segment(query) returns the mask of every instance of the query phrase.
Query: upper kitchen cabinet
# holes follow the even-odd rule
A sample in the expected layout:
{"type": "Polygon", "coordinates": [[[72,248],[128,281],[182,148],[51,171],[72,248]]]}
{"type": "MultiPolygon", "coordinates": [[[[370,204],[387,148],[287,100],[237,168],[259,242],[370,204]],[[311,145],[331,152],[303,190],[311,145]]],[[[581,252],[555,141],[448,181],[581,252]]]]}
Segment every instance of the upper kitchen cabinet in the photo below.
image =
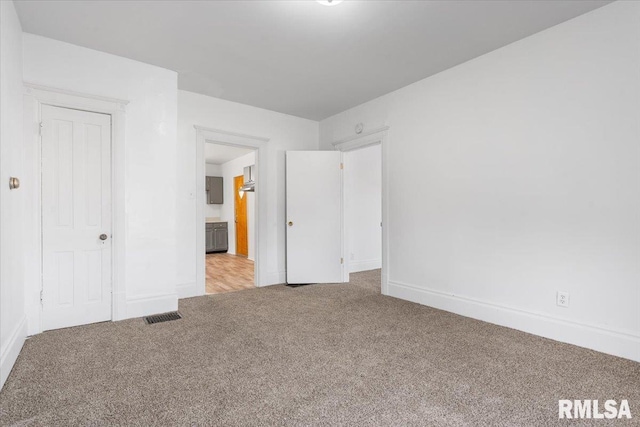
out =
{"type": "Polygon", "coordinates": [[[206,176],[207,204],[223,204],[223,177],[206,176]]]}

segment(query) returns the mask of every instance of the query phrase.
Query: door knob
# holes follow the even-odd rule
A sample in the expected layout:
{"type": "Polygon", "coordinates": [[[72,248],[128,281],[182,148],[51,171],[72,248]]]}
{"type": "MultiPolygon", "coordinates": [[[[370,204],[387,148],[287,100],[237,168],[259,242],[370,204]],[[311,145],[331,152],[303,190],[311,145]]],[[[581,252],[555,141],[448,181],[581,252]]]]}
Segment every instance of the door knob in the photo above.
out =
{"type": "Polygon", "coordinates": [[[17,189],[20,187],[20,181],[18,178],[14,177],[10,177],[10,181],[9,186],[10,190],[17,189]]]}
{"type": "Polygon", "coordinates": [[[293,222],[291,221],[290,221],[288,222],[288,226],[291,226],[289,227],[293,226],[293,222]]]}
{"type": "Polygon", "coordinates": [[[104,240],[103,241],[107,239],[109,237],[105,234],[102,234],[99,236],[100,240],[104,240]]]}

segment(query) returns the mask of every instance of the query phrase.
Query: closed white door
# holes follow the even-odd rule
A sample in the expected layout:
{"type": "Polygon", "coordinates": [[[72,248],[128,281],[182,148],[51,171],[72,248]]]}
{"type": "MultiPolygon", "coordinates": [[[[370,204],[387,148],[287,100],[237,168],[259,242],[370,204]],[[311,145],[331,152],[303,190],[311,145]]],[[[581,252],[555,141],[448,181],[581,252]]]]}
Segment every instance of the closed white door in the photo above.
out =
{"type": "Polygon", "coordinates": [[[44,330],[54,329],[111,320],[111,288],[112,282],[111,255],[111,119],[109,115],[49,106],[42,106],[42,222],[43,290],[42,297],[44,330]]]}
{"type": "Polygon", "coordinates": [[[330,151],[287,151],[286,156],[286,182],[287,246],[286,250],[287,268],[287,282],[291,284],[322,283],[331,283],[342,282],[342,222],[341,153],[330,151]]]}

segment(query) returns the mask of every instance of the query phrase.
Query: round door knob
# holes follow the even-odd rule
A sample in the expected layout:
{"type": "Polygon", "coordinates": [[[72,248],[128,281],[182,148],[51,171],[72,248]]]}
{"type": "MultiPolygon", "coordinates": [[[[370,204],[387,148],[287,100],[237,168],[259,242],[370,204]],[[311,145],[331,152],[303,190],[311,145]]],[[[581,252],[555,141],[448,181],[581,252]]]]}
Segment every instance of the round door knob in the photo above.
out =
{"type": "Polygon", "coordinates": [[[107,239],[109,237],[105,234],[102,234],[99,236],[100,240],[104,240],[103,241],[107,239]]]}
{"type": "Polygon", "coordinates": [[[290,221],[288,222],[288,226],[291,226],[289,227],[293,226],[293,222],[291,221],[290,221]]]}

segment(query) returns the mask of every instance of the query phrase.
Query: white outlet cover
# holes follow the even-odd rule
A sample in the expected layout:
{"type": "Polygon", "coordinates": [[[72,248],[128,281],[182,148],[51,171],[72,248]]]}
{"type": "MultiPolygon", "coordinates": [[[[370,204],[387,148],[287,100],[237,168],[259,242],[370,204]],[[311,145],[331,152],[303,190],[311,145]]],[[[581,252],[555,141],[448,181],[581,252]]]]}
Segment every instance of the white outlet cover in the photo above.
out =
{"type": "Polygon", "coordinates": [[[557,305],[563,307],[569,307],[569,292],[559,291],[557,293],[557,305]]]}

